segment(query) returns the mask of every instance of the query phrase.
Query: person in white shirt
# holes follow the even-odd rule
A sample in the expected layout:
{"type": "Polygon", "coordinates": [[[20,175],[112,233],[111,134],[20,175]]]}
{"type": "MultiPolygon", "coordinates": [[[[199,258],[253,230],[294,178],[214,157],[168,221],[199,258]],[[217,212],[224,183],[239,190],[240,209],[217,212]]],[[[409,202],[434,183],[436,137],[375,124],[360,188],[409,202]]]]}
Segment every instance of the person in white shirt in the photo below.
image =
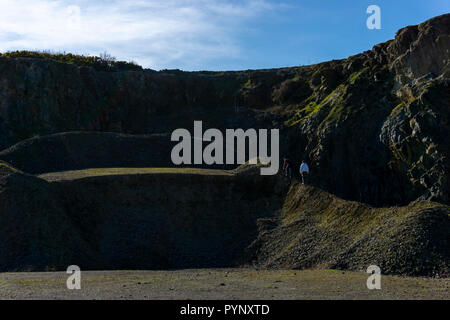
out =
{"type": "Polygon", "coordinates": [[[300,166],[300,174],[302,177],[302,184],[306,183],[305,182],[305,177],[306,179],[309,175],[309,168],[306,162],[303,160],[300,166]]]}

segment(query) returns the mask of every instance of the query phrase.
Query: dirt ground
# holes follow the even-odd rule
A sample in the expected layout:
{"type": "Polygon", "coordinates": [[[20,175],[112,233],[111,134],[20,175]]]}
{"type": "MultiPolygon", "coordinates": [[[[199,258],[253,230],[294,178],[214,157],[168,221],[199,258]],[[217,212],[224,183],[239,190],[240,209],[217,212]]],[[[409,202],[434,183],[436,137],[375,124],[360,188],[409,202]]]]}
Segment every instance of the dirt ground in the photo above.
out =
{"type": "Polygon", "coordinates": [[[369,275],[364,273],[333,270],[265,270],[243,269],[193,269],[189,270],[159,271],[81,271],[81,290],[69,290],[66,286],[66,281],[69,275],[62,272],[0,273],[0,299],[193,299],[197,300],[220,299],[363,299],[450,299],[450,279],[412,278],[392,276],[381,276],[381,290],[367,290],[366,282],[369,275]]]}

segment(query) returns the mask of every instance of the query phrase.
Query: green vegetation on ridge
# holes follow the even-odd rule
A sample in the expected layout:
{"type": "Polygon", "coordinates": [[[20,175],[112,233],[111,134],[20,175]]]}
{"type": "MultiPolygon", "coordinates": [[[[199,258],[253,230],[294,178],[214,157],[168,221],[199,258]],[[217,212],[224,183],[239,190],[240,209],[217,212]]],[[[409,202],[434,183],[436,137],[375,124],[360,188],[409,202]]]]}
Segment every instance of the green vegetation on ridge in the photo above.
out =
{"type": "Polygon", "coordinates": [[[120,61],[116,61],[116,59],[106,53],[99,56],[92,56],[78,55],[70,53],[55,53],[21,50],[23,51],[12,51],[4,53],[0,53],[0,58],[10,59],[13,58],[30,58],[49,59],[64,63],[73,64],[79,66],[83,66],[92,67],[99,71],[121,71],[142,70],[142,67],[133,62],[120,61]]]}

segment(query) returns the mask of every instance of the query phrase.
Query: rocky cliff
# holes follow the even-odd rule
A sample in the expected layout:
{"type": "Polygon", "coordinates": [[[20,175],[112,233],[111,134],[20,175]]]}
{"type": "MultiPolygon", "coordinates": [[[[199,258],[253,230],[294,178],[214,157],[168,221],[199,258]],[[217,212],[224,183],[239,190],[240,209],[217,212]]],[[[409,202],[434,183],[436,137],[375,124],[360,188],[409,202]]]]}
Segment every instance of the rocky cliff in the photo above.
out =
{"type": "MultiPolygon", "coordinates": [[[[372,50],[341,60],[335,60],[315,65],[291,68],[229,72],[184,72],[177,70],[99,70],[89,66],[57,61],[50,58],[7,56],[0,57],[0,148],[4,149],[27,138],[68,131],[89,131],[134,134],[170,134],[174,128],[192,128],[193,120],[204,120],[204,128],[280,128],[281,155],[288,155],[297,162],[304,158],[311,164],[314,184],[345,199],[356,200],[378,206],[407,203],[418,198],[450,203],[449,193],[449,81],[450,15],[446,14],[417,25],[399,30],[394,40],[374,46],[372,50]]],[[[105,157],[103,166],[108,166],[109,158],[105,157]]]]}
{"type": "Polygon", "coordinates": [[[347,201],[316,188],[295,182],[291,184],[281,176],[260,176],[258,167],[244,166],[232,171],[203,169],[157,168],[135,169],[93,169],[45,174],[38,177],[26,174],[0,163],[0,271],[65,270],[68,265],[77,264],[82,270],[95,269],[155,269],[254,266],[265,268],[334,268],[364,271],[369,265],[376,264],[387,274],[434,276],[448,276],[450,256],[448,231],[450,227],[450,207],[427,201],[418,202],[404,207],[374,208],[360,203],[347,201]]]}
{"type": "Polygon", "coordinates": [[[257,233],[256,219],[274,216],[281,205],[282,195],[285,190],[276,177],[263,177],[258,174],[245,174],[238,172],[180,169],[166,170],[154,169],[137,173],[105,174],[104,169],[85,175],[67,173],[56,178],[48,176],[38,177],[22,173],[4,164],[0,164],[4,171],[0,178],[0,271],[27,270],[64,270],[69,264],[76,264],[85,269],[124,269],[137,268],[148,269],[202,267],[225,267],[236,265],[244,250],[254,239],[257,233]]]}
{"type": "Polygon", "coordinates": [[[265,268],[332,268],[362,270],[374,263],[385,273],[408,275],[448,276],[450,259],[449,136],[450,15],[444,15],[399,31],[394,39],[358,55],[315,65],[292,68],[227,72],[184,72],[177,70],[154,71],[126,65],[99,68],[81,59],[61,60],[62,56],[12,54],[0,56],[0,221],[0,271],[62,270],[75,263],[83,269],[155,269],[252,265],[265,268]],[[260,176],[258,167],[245,165],[238,168],[172,168],[170,134],[176,127],[192,130],[193,120],[203,120],[203,128],[280,128],[280,156],[288,156],[297,163],[304,158],[311,165],[311,186],[289,181],[281,176],[260,176]]]}

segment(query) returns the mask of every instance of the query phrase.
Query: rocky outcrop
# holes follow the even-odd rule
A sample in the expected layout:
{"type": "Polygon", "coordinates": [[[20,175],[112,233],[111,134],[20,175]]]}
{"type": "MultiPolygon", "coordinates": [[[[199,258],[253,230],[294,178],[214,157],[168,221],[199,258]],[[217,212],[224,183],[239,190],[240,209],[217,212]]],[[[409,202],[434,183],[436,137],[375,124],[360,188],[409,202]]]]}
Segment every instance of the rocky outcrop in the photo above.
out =
{"type": "Polygon", "coordinates": [[[415,203],[404,207],[382,208],[372,208],[360,203],[345,201],[323,191],[300,184],[292,184],[283,205],[279,220],[269,219],[259,220],[259,236],[246,251],[254,265],[267,268],[333,268],[365,271],[369,265],[378,265],[384,274],[423,275],[445,276],[449,274],[449,260],[450,256],[448,232],[450,225],[449,207],[425,201],[415,203]]]}
{"type": "Polygon", "coordinates": [[[449,85],[448,79],[438,79],[421,84],[422,88],[415,88],[418,92],[418,98],[407,104],[401,104],[397,106],[383,124],[380,135],[380,140],[389,147],[393,155],[389,163],[389,167],[400,175],[406,177],[412,185],[411,189],[419,191],[421,199],[435,200],[448,203],[450,199],[449,177],[450,169],[448,137],[450,136],[449,85]]]}
{"type": "Polygon", "coordinates": [[[399,75],[403,75],[412,80],[421,78],[426,75],[437,76],[449,70],[450,64],[450,15],[447,14],[425,22],[419,25],[406,27],[398,31],[395,40],[390,43],[387,48],[388,59],[391,66],[399,75]]]}
{"type": "Polygon", "coordinates": [[[260,218],[273,216],[280,207],[285,187],[277,177],[264,177],[257,174],[244,174],[244,170],[237,173],[195,173],[181,171],[169,173],[96,175],[77,179],[63,179],[51,182],[22,173],[13,173],[0,177],[0,271],[49,270],[65,270],[68,265],[77,264],[83,269],[156,269],[200,267],[225,267],[236,265],[245,247],[249,245],[256,236],[257,228],[255,221],[260,218]]]}
{"type": "Polygon", "coordinates": [[[450,15],[442,15],[416,26],[410,26],[400,30],[394,40],[376,46],[371,50],[342,61],[333,61],[322,65],[312,76],[311,85],[314,89],[314,94],[300,104],[286,123],[290,128],[286,141],[289,145],[288,153],[296,148],[302,153],[301,157],[309,159],[317,172],[315,183],[325,189],[343,197],[376,205],[405,204],[417,198],[449,203],[449,139],[449,85],[450,15]]]}
{"type": "Polygon", "coordinates": [[[402,207],[382,208],[376,209],[360,203],[345,201],[319,189],[295,182],[291,184],[279,176],[261,176],[257,166],[243,166],[234,171],[178,169],[135,172],[123,170],[114,174],[106,169],[92,169],[87,172],[65,172],[37,177],[13,170],[0,177],[0,271],[65,270],[69,265],[76,264],[83,270],[94,269],[153,269],[254,266],[266,268],[328,268],[363,270],[373,263],[381,267],[383,274],[438,276],[449,276],[450,247],[448,235],[450,216],[450,208],[446,205],[425,201],[402,207]]]}
{"type": "MultiPolygon", "coordinates": [[[[228,72],[196,72],[139,70],[127,71],[100,71],[93,68],[39,58],[0,58],[0,146],[6,148],[27,138],[67,131],[85,131],[116,132],[130,134],[170,134],[175,128],[191,128],[194,120],[204,120],[204,128],[279,128],[281,157],[287,155],[297,163],[304,159],[310,163],[313,184],[346,199],[356,200],[378,206],[405,204],[417,199],[433,200],[448,204],[449,110],[448,88],[449,74],[449,13],[432,19],[417,26],[409,26],[399,31],[395,39],[375,46],[370,50],[346,59],[293,68],[228,72]]],[[[108,167],[107,157],[102,161],[108,167]]]]}
{"type": "Polygon", "coordinates": [[[91,168],[120,167],[167,167],[171,165],[170,155],[173,144],[168,135],[131,135],[111,133],[70,132],[26,139],[7,149],[0,152],[0,159],[27,173],[34,174],[91,168]]]}

